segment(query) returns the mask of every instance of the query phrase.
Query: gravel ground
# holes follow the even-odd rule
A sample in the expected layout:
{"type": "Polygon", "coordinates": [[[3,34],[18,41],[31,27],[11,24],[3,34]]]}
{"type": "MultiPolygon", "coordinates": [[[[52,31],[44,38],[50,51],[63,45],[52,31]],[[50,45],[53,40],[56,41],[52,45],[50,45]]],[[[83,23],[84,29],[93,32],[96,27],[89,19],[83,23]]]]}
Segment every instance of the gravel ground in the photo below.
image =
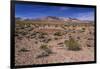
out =
{"type": "MultiPolygon", "coordinates": [[[[62,63],[77,62],[92,61],[94,61],[94,35],[89,34],[90,31],[87,27],[86,30],[84,33],[70,33],[70,32],[64,35],[60,36],[59,37],[57,40],[55,40],[53,35],[52,35],[53,33],[52,33],[48,35],[47,34],[46,40],[47,38],[51,39],[51,41],[47,43],[45,43],[46,44],[47,44],[49,48],[53,53],[48,56],[43,57],[39,58],[36,58],[37,56],[43,52],[44,52],[44,51],[40,49],[41,44],[44,44],[43,42],[40,42],[41,39],[37,38],[36,39],[37,35],[36,37],[31,39],[32,38],[27,38],[23,36],[22,36],[23,38],[21,40],[17,38],[17,35],[15,38],[15,65],[27,65],[42,64],[58,63],[62,63]],[[78,41],[82,49],[83,50],[78,51],[74,51],[68,50],[64,44],[65,39],[66,40],[69,40],[69,34],[71,34],[71,35],[74,39],[78,41]],[[78,40],[77,37],[80,37],[78,40]],[[93,39],[88,39],[91,38],[93,39]],[[59,44],[60,43],[62,44],[59,44]]],[[[47,33],[53,32],[52,31],[52,29],[51,31],[49,28],[50,32],[47,33]]],[[[41,31],[43,32],[43,28],[41,31]]],[[[92,28],[91,30],[93,31],[92,28]]],[[[47,29],[46,31],[48,31],[47,29]]],[[[54,29],[53,31],[54,32],[54,29]]]]}

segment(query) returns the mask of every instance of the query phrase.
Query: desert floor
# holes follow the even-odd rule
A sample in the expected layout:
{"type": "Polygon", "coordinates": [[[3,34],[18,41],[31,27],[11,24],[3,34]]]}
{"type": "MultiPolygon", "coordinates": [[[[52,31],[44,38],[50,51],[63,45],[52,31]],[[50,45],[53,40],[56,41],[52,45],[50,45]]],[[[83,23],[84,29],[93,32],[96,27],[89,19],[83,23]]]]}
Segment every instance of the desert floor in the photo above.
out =
{"type": "MultiPolygon", "coordinates": [[[[64,35],[58,36],[54,36],[53,34],[55,33],[50,33],[53,30],[47,30],[48,32],[45,31],[46,30],[46,29],[45,28],[44,31],[42,30],[44,29],[38,30],[36,28],[35,30],[39,32],[37,33],[36,33],[31,37],[26,37],[30,35],[31,34],[29,34],[22,36],[21,34],[19,39],[19,36],[16,36],[15,39],[15,65],[27,65],[42,64],[58,63],[62,63],[77,62],[93,61],[94,61],[94,36],[93,32],[95,32],[91,28],[87,27],[85,30],[85,32],[80,33],[76,31],[77,32],[69,32],[62,34],[64,35]],[[64,43],[65,40],[69,40],[70,37],[68,36],[71,36],[80,44],[81,50],[77,51],[68,50],[68,49],[64,43]],[[40,55],[43,55],[44,51],[45,50],[40,49],[40,47],[42,44],[46,44],[48,46],[49,50],[50,50],[53,52],[48,55],[42,56],[40,55]],[[40,31],[44,32],[49,33],[43,36],[45,37],[42,38],[39,38],[40,33],[39,33],[40,31]],[[49,43],[44,41],[48,39],[50,39],[49,43]],[[39,54],[40,56],[38,59],[39,54]],[[93,33],[90,33],[91,32],[93,33]]],[[[29,32],[31,33],[35,31],[33,30],[31,31],[29,32]]]]}

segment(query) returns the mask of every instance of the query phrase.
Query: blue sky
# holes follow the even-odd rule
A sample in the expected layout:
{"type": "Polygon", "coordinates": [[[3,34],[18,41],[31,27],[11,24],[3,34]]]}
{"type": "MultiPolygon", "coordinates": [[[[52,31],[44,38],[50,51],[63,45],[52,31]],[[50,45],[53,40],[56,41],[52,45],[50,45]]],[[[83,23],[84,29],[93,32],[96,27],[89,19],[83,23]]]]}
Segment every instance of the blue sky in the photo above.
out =
{"type": "Polygon", "coordinates": [[[39,18],[49,16],[53,16],[64,17],[68,17],[77,18],[81,20],[94,20],[94,8],[89,8],[75,7],[61,6],[56,6],[42,5],[38,5],[34,4],[36,5],[32,4],[16,4],[15,7],[15,15],[16,17],[29,18],[33,19],[32,18],[34,19],[35,18],[39,18]]]}

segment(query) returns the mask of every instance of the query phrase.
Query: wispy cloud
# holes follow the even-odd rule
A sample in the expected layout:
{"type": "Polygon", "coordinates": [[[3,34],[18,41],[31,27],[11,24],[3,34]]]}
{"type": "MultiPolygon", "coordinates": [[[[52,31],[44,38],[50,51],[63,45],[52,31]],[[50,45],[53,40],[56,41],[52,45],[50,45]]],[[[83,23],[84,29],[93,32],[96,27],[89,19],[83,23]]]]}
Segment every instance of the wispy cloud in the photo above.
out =
{"type": "Polygon", "coordinates": [[[94,12],[86,12],[82,13],[78,13],[76,16],[78,19],[83,20],[90,20],[94,21],[94,12]]]}

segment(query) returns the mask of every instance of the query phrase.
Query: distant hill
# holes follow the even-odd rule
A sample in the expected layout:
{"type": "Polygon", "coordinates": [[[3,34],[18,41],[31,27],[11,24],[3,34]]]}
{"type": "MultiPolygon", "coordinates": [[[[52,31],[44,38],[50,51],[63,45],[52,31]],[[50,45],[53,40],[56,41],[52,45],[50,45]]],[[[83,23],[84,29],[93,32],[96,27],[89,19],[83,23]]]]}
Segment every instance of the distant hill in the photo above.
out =
{"type": "Polygon", "coordinates": [[[84,20],[80,20],[76,18],[67,17],[65,18],[66,17],[61,17],[51,16],[48,16],[39,18],[31,19],[23,19],[19,17],[14,18],[17,20],[20,20],[28,21],[37,22],[50,22],[63,23],[94,23],[94,21],[84,20]]]}

